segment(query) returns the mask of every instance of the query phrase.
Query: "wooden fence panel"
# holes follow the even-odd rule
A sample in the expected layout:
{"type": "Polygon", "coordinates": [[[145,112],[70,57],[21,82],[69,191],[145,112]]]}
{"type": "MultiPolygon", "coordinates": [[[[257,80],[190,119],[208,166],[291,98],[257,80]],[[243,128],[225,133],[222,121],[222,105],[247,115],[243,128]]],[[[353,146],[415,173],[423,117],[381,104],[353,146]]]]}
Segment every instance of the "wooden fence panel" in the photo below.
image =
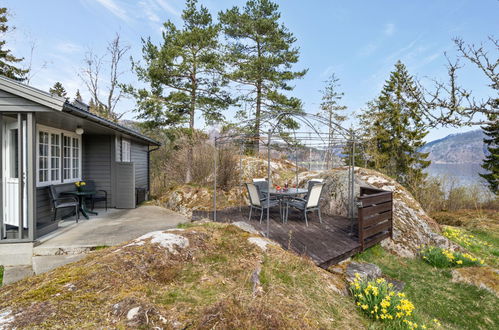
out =
{"type": "Polygon", "coordinates": [[[361,187],[358,207],[358,223],[359,241],[361,245],[361,250],[368,248],[393,235],[393,194],[392,192],[374,188],[361,187]]]}

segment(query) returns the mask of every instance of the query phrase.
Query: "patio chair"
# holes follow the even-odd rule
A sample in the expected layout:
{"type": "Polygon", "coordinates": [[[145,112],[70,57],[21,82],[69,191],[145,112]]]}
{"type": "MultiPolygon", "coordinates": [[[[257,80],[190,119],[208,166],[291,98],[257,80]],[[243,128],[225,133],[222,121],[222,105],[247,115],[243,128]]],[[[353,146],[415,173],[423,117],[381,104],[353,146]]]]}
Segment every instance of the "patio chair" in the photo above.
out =
{"type": "Polygon", "coordinates": [[[95,207],[95,203],[100,202],[105,202],[105,210],[107,211],[108,207],[107,202],[107,191],[103,190],[100,190],[96,189],[96,185],[94,180],[86,180],[85,183],[84,190],[89,191],[95,191],[96,193],[97,194],[86,197],[86,201],[91,203],[91,210],[93,211],[95,207]]]}
{"type": "Polygon", "coordinates": [[[265,197],[263,199],[258,186],[252,183],[245,183],[248,191],[250,202],[250,207],[249,220],[251,220],[252,212],[253,209],[260,210],[261,212],[260,219],[260,223],[262,223],[264,210],[279,205],[279,201],[277,200],[269,199],[265,197]]]}
{"type": "MultiPolygon", "coordinates": [[[[320,207],[319,203],[322,192],[323,191],[324,183],[314,183],[309,191],[306,199],[293,199],[287,202],[287,206],[295,208],[301,211],[303,211],[306,224],[308,227],[308,223],[307,212],[319,211],[318,212],[319,219],[322,224],[322,220],[320,211],[320,207]]],[[[286,219],[287,221],[287,214],[286,219]]]]}
{"type": "Polygon", "coordinates": [[[258,187],[261,195],[262,196],[266,198],[267,194],[268,187],[268,183],[267,179],[263,178],[255,178],[252,180],[254,185],[258,187]]]}
{"type": "Polygon", "coordinates": [[[307,189],[308,191],[306,195],[304,195],[302,199],[306,199],[308,196],[313,185],[317,183],[323,183],[324,181],[324,179],[316,178],[314,179],[312,179],[307,182],[307,189]]]}
{"type": "Polygon", "coordinates": [[[56,221],[57,217],[57,210],[67,208],[75,208],[75,219],[77,223],[79,220],[79,202],[77,197],[73,196],[64,196],[60,197],[60,193],[55,185],[51,185],[49,188],[49,195],[52,205],[52,209],[54,213],[53,217],[53,221],[56,221]]]}

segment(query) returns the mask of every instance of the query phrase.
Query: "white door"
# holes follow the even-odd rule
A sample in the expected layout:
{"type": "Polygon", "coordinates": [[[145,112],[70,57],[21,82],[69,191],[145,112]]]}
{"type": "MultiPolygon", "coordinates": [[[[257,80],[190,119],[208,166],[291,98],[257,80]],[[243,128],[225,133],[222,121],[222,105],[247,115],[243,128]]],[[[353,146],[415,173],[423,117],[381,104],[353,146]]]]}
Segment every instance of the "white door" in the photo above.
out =
{"type": "MultiPolygon", "coordinates": [[[[4,224],[19,227],[19,177],[22,176],[25,178],[26,158],[26,134],[23,134],[23,140],[24,144],[23,149],[23,162],[19,165],[18,125],[17,121],[4,116],[3,139],[3,187],[3,202],[4,224]]],[[[23,208],[23,225],[27,229],[27,220],[26,216],[27,212],[26,193],[26,189],[24,189],[23,208]]],[[[25,122],[23,122],[23,132],[26,132],[25,122]]]]}

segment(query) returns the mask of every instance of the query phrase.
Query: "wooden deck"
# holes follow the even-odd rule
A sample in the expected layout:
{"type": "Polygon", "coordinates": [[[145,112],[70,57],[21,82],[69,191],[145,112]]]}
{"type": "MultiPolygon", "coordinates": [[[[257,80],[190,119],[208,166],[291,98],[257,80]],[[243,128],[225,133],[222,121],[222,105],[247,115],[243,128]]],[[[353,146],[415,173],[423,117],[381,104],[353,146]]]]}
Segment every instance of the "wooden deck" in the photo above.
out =
{"type": "MultiPolygon", "coordinates": [[[[351,221],[347,218],[339,216],[331,216],[323,215],[323,224],[319,223],[317,213],[310,214],[309,219],[309,226],[307,227],[301,213],[294,211],[290,211],[288,222],[283,224],[280,218],[278,210],[271,210],[270,217],[270,229],[269,238],[277,242],[285,249],[292,250],[298,254],[307,256],[313,260],[319,267],[326,268],[339,262],[359,252],[361,248],[357,233],[357,224],[355,224],[352,235],[351,231],[351,221]]],[[[244,221],[250,224],[263,234],[266,234],[266,213],[264,213],[264,219],[260,225],[259,219],[259,212],[254,213],[252,220],[248,222],[248,208],[244,207],[241,211],[237,208],[222,210],[217,212],[217,221],[226,222],[244,221]]],[[[202,216],[208,217],[208,213],[195,212],[194,218],[202,216]]],[[[214,216],[210,213],[209,218],[214,216]]]]}

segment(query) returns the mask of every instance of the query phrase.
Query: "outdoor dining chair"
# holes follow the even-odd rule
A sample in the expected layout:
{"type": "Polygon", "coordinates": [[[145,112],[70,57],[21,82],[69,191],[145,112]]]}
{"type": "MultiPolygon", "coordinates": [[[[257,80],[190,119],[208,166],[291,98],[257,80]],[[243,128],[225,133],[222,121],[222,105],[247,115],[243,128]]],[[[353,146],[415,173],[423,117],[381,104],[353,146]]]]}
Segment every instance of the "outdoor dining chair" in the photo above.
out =
{"type": "Polygon", "coordinates": [[[105,209],[107,213],[108,207],[107,201],[108,203],[107,191],[100,189],[96,189],[96,184],[94,180],[86,180],[86,185],[84,186],[84,190],[89,191],[96,192],[96,194],[87,197],[85,201],[90,202],[91,206],[91,210],[93,211],[95,207],[95,203],[100,202],[105,202],[105,209]]]}
{"type": "MultiPolygon", "coordinates": [[[[60,196],[60,189],[64,189],[67,190],[67,185],[61,185],[57,186],[55,185],[51,185],[48,190],[53,212],[53,221],[56,221],[57,217],[57,211],[60,209],[74,208],[75,212],[75,219],[77,223],[79,220],[79,203],[77,198],[73,196],[60,196]]],[[[73,187],[74,189],[74,184],[73,187]]]]}
{"type": "Polygon", "coordinates": [[[307,183],[307,190],[308,190],[307,194],[303,196],[303,199],[305,199],[307,198],[310,191],[314,184],[319,183],[323,183],[325,179],[315,178],[310,180],[307,183]]]}
{"type": "Polygon", "coordinates": [[[260,219],[260,223],[262,223],[264,210],[279,205],[279,201],[271,199],[270,200],[266,197],[262,197],[260,190],[255,184],[251,183],[245,183],[248,191],[250,201],[250,205],[249,220],[251,220],[252,212],[253,209],[260,210],[261,212],[260,219]]]}
{"type": "Polygon", "coordinates": [[[255,178],[252,180],[254,185],[258,187],[261,195],[265,198],[267,197],[268,183],[267,179],[263,178],[255,178]]]}
{"type": "MultiPolygon", "coordinates": [[[[319,219],[321,224],[322,222],[319,201],[320,203],[320,198],[324,187],[324,183],[314,183],[309,191],[306,199],[293,199],[287,202],[287,208],[292,207],[297,209],[303,211],[306,224],[308,227],[308,223],[307,212],[319,211],[318,212],[319,219]]],[[[287,213],[286,215],[286,221],[287,219],[287,213]]]]}

